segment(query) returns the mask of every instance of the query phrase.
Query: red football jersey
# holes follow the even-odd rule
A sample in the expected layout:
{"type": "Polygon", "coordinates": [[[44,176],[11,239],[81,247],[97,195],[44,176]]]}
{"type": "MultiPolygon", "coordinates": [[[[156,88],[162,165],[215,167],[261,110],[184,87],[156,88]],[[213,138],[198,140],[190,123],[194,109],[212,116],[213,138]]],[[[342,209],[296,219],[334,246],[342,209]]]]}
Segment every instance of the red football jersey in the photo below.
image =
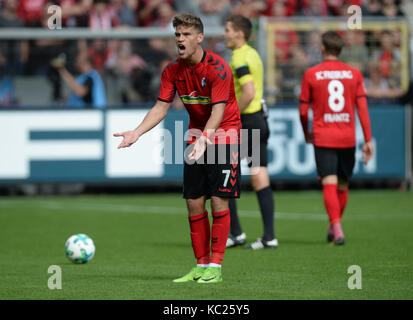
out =
{"type": "Polygon", "coordinates": [[[201,62],[194,66],[189,65],[179,58],[167,65],[162,73],[160,93],[158,99],[167,102],[172,102],[177,91],[189,114],[190,120],[189,125],[190,133],[188,143],[195,142],[197,134],[192,132],[196,129],[202,132],[211,114],[212,106],[219,103],[226,103],[222,121],[215,135],[215,143],[230,143],[234,141],[233,138],[238,137],[241,126],[240,114],[235,94],[232,71],[224,59],[219,56],[208,51],[204,50],[204,54],[201,62]],[[232,139],[218,139],[226,135],[232,135],[232,139]]]}
{"type": "Polygon", "coordinates": [[[366,95],[362,75],[360,71],[337,60],[326,60],[320,64],[310,68],[305,72],[303,77],[300,98],[300,116],[304,131],[307,132],[308,128],[308,110],[311,104],[313,112],[313,131],[314,145],[321,147],[338,148],[347,148],[354,147],[356,143],[355,130],[355,110],[356,104],[359,117],[363,130],[365,141],[370,141],[371,137],[370,122],[368,112],[366,95]]]}

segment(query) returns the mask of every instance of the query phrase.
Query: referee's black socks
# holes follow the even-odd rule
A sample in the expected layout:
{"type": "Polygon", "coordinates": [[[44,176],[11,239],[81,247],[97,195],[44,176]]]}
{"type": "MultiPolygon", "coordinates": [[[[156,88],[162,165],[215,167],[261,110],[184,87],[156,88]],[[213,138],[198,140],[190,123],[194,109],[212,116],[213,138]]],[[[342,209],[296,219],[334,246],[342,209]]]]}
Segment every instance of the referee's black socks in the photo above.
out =
{"type": "Polygon", "coordinates": [[[269,186],[256,192],[258,200],[263,221],[264,233],[263,240],[269,241],[275,238],[274,231],[274,214],[275,206],[271,186],[269,186]]]}

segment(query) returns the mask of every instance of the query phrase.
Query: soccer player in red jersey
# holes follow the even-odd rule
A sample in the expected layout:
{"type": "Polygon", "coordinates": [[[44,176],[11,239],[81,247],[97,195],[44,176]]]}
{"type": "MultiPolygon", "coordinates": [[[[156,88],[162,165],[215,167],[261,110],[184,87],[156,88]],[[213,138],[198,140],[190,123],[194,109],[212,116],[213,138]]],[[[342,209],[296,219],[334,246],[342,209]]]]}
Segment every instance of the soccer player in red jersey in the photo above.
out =
{"type": "Polygon", "coordinates": [[[134,130],[113,134],[124,138],[118,148],[128,147],[137,141],[141,135],[152,129],[164,119],[177,91],[190,116],[188,144],[184,167],[184,184],[183,193],[188,208],[191,242],[198,263],[189,273],[180,278],[174,280],[174,282],[183,282],[196,281],[200,283],[213,283],[222,281],[221,267],[230,226],[230,218],[228,206],[228,198],[238,198],[240,193],[239,145],[241,124],[239,111],[235,95],[232,72],[227,63],[219,56],[203,49],[201,45],[204,38],[202,21],[197,16],[190,14],[183,14],[174,17],[175,39],[179,57],[165,67],[161,77],[161,87],[157,102],[145,117],[141,124],[134,130]],[[212,229],[210,225],[205,201],[211,198],[212,219],[212,229]]]}
{"type": "Polygon", "coordinates": [[[341,225],[341,221],[348,197],[348,183],[353,171],[355,160],[355,147],[356,143],[355,130],[355,112],[356,104],[359,118],[362,126],[365,142],[362,152],[365,165],[373,155],[373,149],[366,95],[362,75],[360,71],[343,63],[338,60],[344,41],[338,33],[331,31],[327,31],[322,36],[322,44],[321,49],[323,57],[322,63],[308,69],[303,75],[299,106],[300,118],[306,142],[314,144],[315,157],[318,174],[322,182],[324,202],[330,221],[327,238],[329,242],[334,241],[335,246],[344,244],[344,234],[341,225]],[[311,104],[313,112],[312,132],[308,127],[308,111],[311,104]]]}

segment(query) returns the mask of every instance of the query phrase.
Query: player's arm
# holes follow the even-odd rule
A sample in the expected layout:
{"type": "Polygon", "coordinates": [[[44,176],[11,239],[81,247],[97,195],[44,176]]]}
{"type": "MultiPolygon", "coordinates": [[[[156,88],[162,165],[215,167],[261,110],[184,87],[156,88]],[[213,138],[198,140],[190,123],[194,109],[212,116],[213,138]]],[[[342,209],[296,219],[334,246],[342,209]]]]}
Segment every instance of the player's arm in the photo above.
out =
{"type": "Polygon", "coordinates": [[[246,109],[254,98],[255,96],[255,91],[254,82],[249,67],[247,60],[245,58],[242,60],[235,59],[234,63],[235,65],[235,72],[239,80],[240,86],[241,84],[242,91],[241,95],[238,100],[238,105],[240,112],[246,109]]]}
{"type": "Polygon", "coordinates": [[[363,79],[362,75],[360,73],[359,77],[360,79],[358,85],[356,96],[357,111],[362,128],[365,141],[365,143],[362,149],[362,153],[364,162],[366,165],[373,155],[374,151],[373,148],[371,130],[370,120],[368,112],[368,107],[366,93],[364,88],[363,79]]]}
{"type": "Polygon", "coordinates": [[[312,143],[312,135],[310,130],[309,129],[309,124],[308,113],[310,105],[311,94],[311,90],[310,85],[307,78],[307,73],[305,73],[302,80],[301,91],[299,101],[300,99],[299,108],[300,120],[304,135],[306,143],[312,143]]]}
{"type": "Polygon", "coordinates": [[[66,83],[71,90],[79,97],[82,98],[88,94],[89,90],[87,86],[78,83],[76,80],[72,75],[65,67],[62,67],[57,69],[59,73],[62,78],[66,83]]]}
{"type": "Polygon", "coordinates": [[[160,93],[157,101],[150,111],[148,112],[143,120],[136,129],[128,131],[121,133],[115,133],[114,136],[117,137],[121,136],[124,138],[118,148],[129,147],[139,139],[139,137],[153,128],[161,122],[166,116],[172,101],[175,95],[176,90],[172,79],[173,75],[169,73],[170,64],[164,70],[161,77],[161,84],[160,93]]]}
{"type": "Polygon", "coordinates": [[[248,106],[254,98],[255,96],[255,89],[253,80],[248,82],[242,85],[242,93],[238,101],[238,105],[240,112],[241,112],[248,107],[248,106]]]}
{"type": "Polygon", "coordinates": [[[121,143],[118,147],[118,149],[128,147],[137,141],[140,137],[140,136],[149,131],[161,122],[166,116],[169,109],[171,103],[159,100],[156,103],[146,115],[142,122],[140,123],[138,127],[133,130],[128,131],[120,133],[115,133],[114,136],[117,137],[124,137],[121,143]]]}

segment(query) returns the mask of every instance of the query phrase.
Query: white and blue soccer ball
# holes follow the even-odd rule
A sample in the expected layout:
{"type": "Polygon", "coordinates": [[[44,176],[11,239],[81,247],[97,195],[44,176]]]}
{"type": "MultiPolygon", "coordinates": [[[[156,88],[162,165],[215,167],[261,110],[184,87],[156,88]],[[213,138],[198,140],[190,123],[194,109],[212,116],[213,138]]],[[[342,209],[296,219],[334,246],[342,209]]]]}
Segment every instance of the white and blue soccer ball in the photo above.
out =
{"type": "Polygon", "coordinates": [[[92,260],[95,254],[95,246],[93,241],[90,237],[85,234],[76,234],[78,235],[73,235],[66,241],[65,248],[65,253],[69,260],[75,263],[86,263],[91,260],[92,260]]]}

